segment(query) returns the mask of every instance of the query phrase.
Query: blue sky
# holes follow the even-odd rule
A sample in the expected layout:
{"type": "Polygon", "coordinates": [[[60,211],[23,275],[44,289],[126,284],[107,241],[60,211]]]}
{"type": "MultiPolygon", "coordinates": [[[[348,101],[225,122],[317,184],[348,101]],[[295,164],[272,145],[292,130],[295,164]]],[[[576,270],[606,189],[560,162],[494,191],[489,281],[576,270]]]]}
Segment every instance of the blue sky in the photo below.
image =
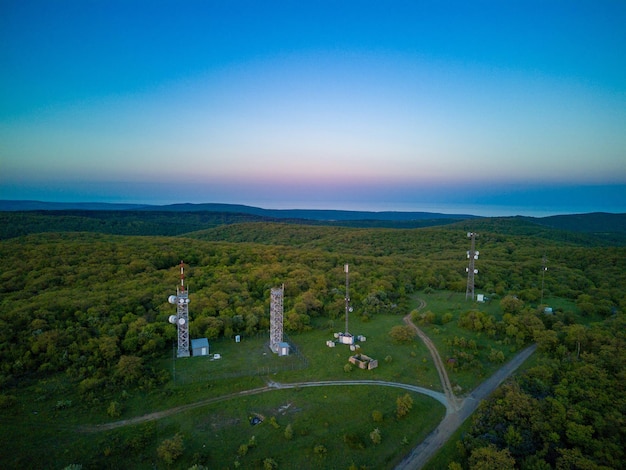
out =
{"type": "Polygon", "coordinates": [[[338,209],[463,211],[484,215],[547,214],[597,211],[626,212],[626,5],[623,1],[569,1],[383,2],[97,1],[1,1],[0,10],[0,199],[21,199],[155,203],[204,202],[240,203],[272,208],[334,208],[338,209]]]}

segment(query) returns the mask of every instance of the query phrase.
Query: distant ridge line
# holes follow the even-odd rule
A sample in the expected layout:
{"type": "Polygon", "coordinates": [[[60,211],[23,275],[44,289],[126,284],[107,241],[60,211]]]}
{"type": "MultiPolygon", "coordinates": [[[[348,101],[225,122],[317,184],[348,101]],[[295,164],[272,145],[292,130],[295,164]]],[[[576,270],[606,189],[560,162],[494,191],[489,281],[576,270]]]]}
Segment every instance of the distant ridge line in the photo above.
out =
{"type": "Polygon", "coordinates": [[[362,211],[311,209],[266,209],[239,204],[207,203],[199,204],[185,203],[165,205],[159,205],[111,203],[69,202],[50,202],[31,200],[26,201],[0,200],[0,211],[42,211],[75,210],[112,211],[118,210],[129,211],[197,212],[218,212],[241,213],[283,219],[304,219],[322,221],[349,221],[366,220],[403,221],[437,219],[448,219],[463,220],[482,217],[469,214],[449,214],[425,212],[383,211],[362,211]]]}

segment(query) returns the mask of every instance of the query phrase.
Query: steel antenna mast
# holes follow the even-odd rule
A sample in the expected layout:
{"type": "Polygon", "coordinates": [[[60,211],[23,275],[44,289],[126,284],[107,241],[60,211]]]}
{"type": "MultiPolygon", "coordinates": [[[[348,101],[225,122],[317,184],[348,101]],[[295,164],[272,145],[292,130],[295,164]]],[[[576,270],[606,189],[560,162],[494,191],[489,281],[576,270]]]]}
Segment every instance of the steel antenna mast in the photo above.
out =
{"type": "Polygon", "coordinates": [[[468,276],[467,280],[466,297],[466,301],[469,297],[474,301],[474,278],[475,274],[478,274],[478,269],[475,269],[475,260],[478,260],[479,252],[475,250],[475,238],[479,235],[474,232],[468,232],[467,236],[471,241],[471,246],[469,251],[467,251],[467,257],[469,260],[469,265],[466,269],[468,276]]]}
{"type": "Polygon", "coordinates": [[[178,339],[177,357],[190,357],[189,342],[189,316],[188,312],[189,296],[184,284],[184,265],[181,259],[180,266],[180,285],[177,289],[176,295],[171,295],[168,299],[169,303],[176,305],[176,315],[170,315],[169,320],[170,323],[177,325],[178,339]]]}
{"type": "Polygon", "coordinates": [[[346,275],[346,280],[345,303],[345,334],[347,335],[349,334],[348,325],[348,319],[350,307],[349,306],[350,299],[349,294],[349,265],[345,263],[344,267],[344,271],[346,275]]]}
{"type": "Polygon", "coordinates": [[[542,272],[541,293],[541,298],[540,305],[543,305],[544,289],[544,281],[545,273],[547,270],[547,259],[545,253],[542,258],[542,272]]]}

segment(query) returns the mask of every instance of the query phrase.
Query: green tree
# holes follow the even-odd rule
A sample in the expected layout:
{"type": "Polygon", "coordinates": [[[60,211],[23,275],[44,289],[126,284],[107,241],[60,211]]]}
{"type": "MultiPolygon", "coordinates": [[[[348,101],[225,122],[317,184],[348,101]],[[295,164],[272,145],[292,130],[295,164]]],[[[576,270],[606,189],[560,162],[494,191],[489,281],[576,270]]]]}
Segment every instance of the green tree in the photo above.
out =
{"type": "Polygon", "coordinates": [[[415,337],[416,333],[413,329],[408,326],[400,325],[396,325],[390,330],[389,335],[392,340],[397,343],[404,343],[413,341],[414,336],[415,337]]]}
{"type": "Polygon", "coordinates": [[[500,306],[502,310],[506,313],[516,314],[520,312],[524,306],[524,302],[520,299],[515,296],[511,295],[506,295],[500,302],[500,306]]]}
{"type": "Polygon", "coordinates": [[[267,458],[263,460],[263,469],[266,470],[273,470],[278,469],[278,463],[272,458],[267,458]]]}
{"type": "Polygon", "coordinates": [[[111,401],[107,409],[107,413],[110,417],[115,418],[117,418],[121,416],[122,411],[122,407],[119,402],[115,401],[111,401]]]}
{"type": "Polygon", "coordinates": [[[157,450],[157,454],[159,458],[169,465],[173,464],[178,458],[182,456],[184,449],[183,438],[181,434],[177,434],[171,439],[166,439],[158,446],[157,450]]]}
{"type": "Polygon", "coordinates": [[[473,450],[469,459],[469,466],[470,470],[515,470],[515,460],[507,449],[499,450],[493,445],[485,446],[473,450]]]}
{"type": "Polygon", "coordinates": [[[120,358],[116,367],[116,374],[120,381],[126,384],[136,383],[143,375],[143,361],[141,357],[125,355],[120,357],[120,358]]]}
{"type": "Polygon", "coordinates": [[[409,413],[412,408],[413,404],[413,400],[411,396],[407,392],[407,394],[398,397],[396,401],[397,406],[396,409],[396,414],[398,418],[403,418],[409,413]]]}

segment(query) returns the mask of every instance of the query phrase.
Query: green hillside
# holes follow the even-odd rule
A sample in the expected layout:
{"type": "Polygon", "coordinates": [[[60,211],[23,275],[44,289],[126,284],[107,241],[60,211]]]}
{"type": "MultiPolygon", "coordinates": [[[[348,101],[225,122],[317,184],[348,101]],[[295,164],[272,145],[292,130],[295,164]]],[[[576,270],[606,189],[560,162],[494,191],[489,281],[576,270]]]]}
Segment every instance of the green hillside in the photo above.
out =
{"type": "MultiPolygon", "coordinates": [[[[268,380],[291,382],[355,378],[383,380],[440,389],[428,351],[420,341],[396,342],[391,332],[409,312],[430,335],[445,359],[453,359],[448,374],[461,395],[472,389],[522,346],[538,340],[549,361],[592,361],[605,378],[597,384],[614,384],[623,373],[621,330],[596,326],[621,321],[626,304],[626,248],[601,244],[594,235],[560,231],[518,218],[480,219],[443,226],[414,229],[355,228],[271,222],[242,222],[237,214],[220,222],[201,213],[170,220],[206,227],[173,236],[93,234],[68,214],[32,213],[25,219],[29,224],[48,220],[55,232],[13,236],[0,241],[0,387],[0,415],[4,431],[0,439],[0,467],[42,468],[39,452],[49,457],[43,468],[61,468],[76,462],[86,467],[188,468],[195,464],[218,468],[239,465],[262,468],[264,459],[272,457],[286,468],[334,468],[332,459],[343,455],[346,469],[352,464],[391,469],[411,447],[424,439],[441,417],[441,407],[414,395],[417,422],[394,418],[395,401],[401,392],[384,392],[348,430],[332,420],[347,406],[335,392],[323,387],[311,395],[286,395],[277,401],[269,393],[254,399],[240,397],[217,408],[202,407],[193,415],[178,414],[144,424],[94,433],[89,426],[122,420],[265,387],[268,380]],[[176,329],[167,320],[173,312],[167,298],[178,285],[180,259],[186,263],[186,283],[190,291],[190,337],[207,337],[224,359],[217,368],[199,358],[172,360],[176,329]],[[343,264],[350,263],[351,326],[368,337],[363,350],[375,355],[381,364],[375,371],[346,371],[347,350],[323,345],[344,323],[345,300],[343,264]],[[284,328],[298,353],[285,362],[266,352],[270,288],[285,284],[284,328]],[[468,230],[479,232],[476,290],[491,299],[485,304],[465,300],[468,230]],[[369,437],[374,428],[372,412],[381,411],[384,447],[375,447],[369,437]],[[159,448],[179,441],[184,441],[184,451],[169,465],[159,448]],[[251,428],[244,413],[266,415],[264,427],[251,428]],[[292,402],[303,414],[281,415],[277,410],[292,402]],[[294,427],[293,441],[284,438],[286,424],[294,427]],[[418,298],[426,302],[426,308],[417,313],[418,298]],[[543,314],[544,304],[553,307],[553,315],[543,314]],[[321,408],[333,411],[321,422],[321,408]],[[549,271],[541,271],[545,255],[549,271]],[[255,436],[256,443],[239,452],[255,436]],[[236,346],[235,334],[246,339],[236,346]],[[271,452],[280,446],[292,452],[271,452]],[[278,429],[268,421],[274,416],[278,429]],[[216,413],[224,419],[210,420],[216,413]]],[[[600,456],[571,434],[588,427],[554,427],[553,453],[539,454],[545,436],[536,438],[528,448],[555,468],[568,452],[577,452],[601,466],[623,462],[623,455],[611,449],[600,456]]],[[[612,445],[625,437],[604,425],[595,445],[612,445]]],[[[373,396],[354,386],[341,395],[349,402],[368,400],[373,396]]],[[[170,217],[154,212],[151,226],[137,226],[138,232],[155,230],[170,217]]],[[[595,415],[581,412],[585,405],[577,402],[578,426],[591,426],[595,415]]],[[[105,231],[116,227],[111,212],[100,219],[105,231]]],[[[488,444],[478,438],[465,441],[468,451],[488,444]]],[[[119,220],[125,231],[133,226],[134,212],[119,220]]],[[[616,423],[626,412],[621,405],[611,408],[616,423]]],[[[515,458],[522,463],[523,447],[515,447],[515,458]]],[[[561,389],[545,386],[545,392],[557,396],[561,389]]],[[[579,380],[578,368],[564,379],[579,380]]]]}

